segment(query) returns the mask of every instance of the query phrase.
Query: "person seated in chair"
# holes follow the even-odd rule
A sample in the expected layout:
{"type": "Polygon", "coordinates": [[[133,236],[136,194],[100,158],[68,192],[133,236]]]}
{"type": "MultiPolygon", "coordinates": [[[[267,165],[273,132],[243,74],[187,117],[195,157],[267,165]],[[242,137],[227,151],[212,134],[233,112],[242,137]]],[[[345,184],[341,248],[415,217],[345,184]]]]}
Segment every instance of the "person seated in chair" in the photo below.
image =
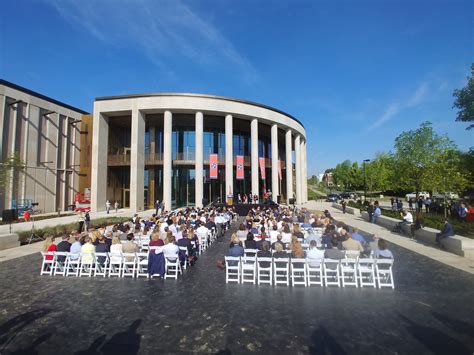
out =
{"type": "Polygon", "coordinates": [[[311,240],[309,244],[309,247],[306,253],[306,258],[307,256],[309,266],[312,267],[319,267],[319,266],[324,258],[325,252],[324,250],[321,250],[317,248],[317,244],[315,240],[311,240]]]}
{"type": "MultiPolygon", "coordinates": [[[[70,237],[69,235],[62,235],[61,239],[63,240],[57,244],[56,249],[57,252],[70,252],[71,244],[69,241],[70,237]]],[[[63,263],[65,261],[66,257],[64,256],[58,256],[58,261],[63,263]]]]}
{"type": "MultiPolygon", "coordinates": [[[[127,237],[127,241],[122,247],[122,252],[125,253],[135,253],[139,251],[139,247],[138,246],[134,241],[134,234],[132,233],[128,233],[126,239],[127,237]]],[[[133,259],[133,257],[127,257],[127,260],[125,261],[132,261],[133,259]]]]}
{"type": "Polygon", "coordinates": [[[326,249],[325,252],[324,256],[325,258],[339,260],[344,258],[345,256],[344,252],[338,249],[338,246],[339,242],[336,238],[332,238],[331,243],[331,247],[330,249],[326,249]]]}
{"type": "Polygon", "coordinates": [[[273,258],[288,258],[289,256],[289,255],[284,249],[281,243],[276,242],[274,243],[275,247],[274,249],[275,251],[273,254],[273,258]]]}
{"type": "Polygon", "coordinates": [[[174,242],[175,242],[175,237],[171,234],[169,235],[168,235],[166,239],[166,243],[163,248],[163,253],[164,257],[170,259],[174,259],[178,258],[179,248],[174,242]]]}
{"type": "Polygon", "coordinates": [[[405,226],[410,226],[410,231],[411,229],[411,225],[413,222],[413,217],[411,213],[404,209],[400,214],[403,219],[403,220],[396,225],[396,229],[398,229],[399,230],[401,234],[405,234],[404,227],[405,226]]]}
{"type": "Polygon", "coordinates": [[[379,239],[378,242],[378,248],[374,253],[374,257],[378,259],[393,259],[393,255],[389,249],[388,251],[388,243],[383,239],[379,239]]]}
{"type": "Polygon", "coordinates": [[[282,241],[282,236],[279,234],[278,233],[277,240],[277,241],[273,243],[272,244],[271,246],[273,250],[276,250],[276,246],[279,245],[280,245],[282,249],[285,249],[285,245],[282,241]]]}
{"type": "Polygon", "coordinates": [[[249,232],[247,235],[247,238],[245,242],[245,249],[257,249],[257,244],[255,240],[254,239],[254,234],[249,232]]]}

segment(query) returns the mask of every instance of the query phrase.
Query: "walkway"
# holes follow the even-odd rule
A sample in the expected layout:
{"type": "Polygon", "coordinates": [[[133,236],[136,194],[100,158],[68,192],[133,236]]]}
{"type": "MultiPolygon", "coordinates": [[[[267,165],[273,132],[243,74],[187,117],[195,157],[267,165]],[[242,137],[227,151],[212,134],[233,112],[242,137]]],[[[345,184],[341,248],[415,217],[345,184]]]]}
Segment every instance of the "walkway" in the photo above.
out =
{"type": "Polygon", "coordinates": [[[2,263],[0,269],[0,352],[100,354],[125,353],[132,354],[183,353],[196,352],[225,354],[255,352],[266,353],[311,354],[394,354],[429,353],[472,354],[474,347],[474,276],[448,267],[431,259],[394,245],[392,250],[396,257],[395,274],[396,289],[374,289],[268,286],[225,284],[225,272],[215,267],[215,259],[226,254],[230,233],[210,247],[197,263],[178,280],[140,279],[39,277],[40,255],[35,254],[2,263]]]}
{"type": "Polygon", "coordinates": [[[375,224],[369,223],[360,216],[352,215],[347,213],[343,215],[342,211],[333,208],[329,202],[318,202],[311,200],[303,206],[311,210],[322,211],[327,209],[337,221],[341,221],[349,225],[357,228],[371,235],[375,234],[383,238],[392,243],[445,264],[472,274],[474,274],[474,260],[462,257],[449,252],[443,251],[419,241],[415,241],[408,238],[392,232],[381,226],[375,224]]]}

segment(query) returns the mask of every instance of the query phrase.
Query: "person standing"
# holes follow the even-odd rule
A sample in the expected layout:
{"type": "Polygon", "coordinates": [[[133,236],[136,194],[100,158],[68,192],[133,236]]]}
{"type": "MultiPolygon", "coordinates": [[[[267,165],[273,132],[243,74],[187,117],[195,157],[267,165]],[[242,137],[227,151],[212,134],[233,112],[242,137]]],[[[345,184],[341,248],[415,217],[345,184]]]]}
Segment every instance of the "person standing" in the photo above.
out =
{"type": "Polygon", "coordinates": [[[373,223],[372,220],[373,222],[374,207],[372,202],[370,202],[367,208],[367,212],[369,217],[369,222],[373,223]]]}
{"type": "Polygon", "coordinates": [[[159,212],[158,214],[160,207],[160,201],[158,200],[156,200],[155,205],[155,213],[158,217],[159,216],[159,212]]]}
{"type": "Polygon", "coordinates": [[[115,212],[118,213],[119,204],[117,200],[116,200],[114,204],[115,212]]]}
{"type": "Polygon", "coordinates": [[[106,211],[108,215],[110,212],[111,204],[109,200],[107,200],[106,203],[106,211]]]}
{"type": "Polygon", "coordinates": [[[431,198],[429,197],[427,197],[425,201],[425,205],[426,213],[429,213],[430,212],[431,198]]]}
{"type": "Polygon", "coordinates": [[[343,214],[347,213],[346,212],[346,207],[347,203],[344,198],[341,202],[342,210],[343,214]]]}
{"type": "Polygon", "coordinates": [[[378,217],[382,214],[381,211],[380,207],[378,202],[375,202],[374,207],[374,212],[373,214],[372,223],[376,224],[378,217]]]}
{"type": "Polygon", "coordinates": [[[422,212],[423,204],[423,199],[420,195],[419,198],[417,202],[418,208],[418,212],[422,212]]]}

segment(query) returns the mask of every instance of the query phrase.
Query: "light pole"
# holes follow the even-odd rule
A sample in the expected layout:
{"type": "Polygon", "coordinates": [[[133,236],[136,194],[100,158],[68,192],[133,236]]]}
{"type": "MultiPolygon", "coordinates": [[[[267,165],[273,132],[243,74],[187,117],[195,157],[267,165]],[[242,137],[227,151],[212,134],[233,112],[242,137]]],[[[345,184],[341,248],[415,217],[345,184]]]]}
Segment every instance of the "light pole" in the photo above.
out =
{"type": "Polygon", "coordinates": [[[367,187],[366,178],[366,163],[371,161],[369,160],[371,159],[366,159],[364,160],[363,161],[364,178],[364,203],[366,200],[367,187]]]}

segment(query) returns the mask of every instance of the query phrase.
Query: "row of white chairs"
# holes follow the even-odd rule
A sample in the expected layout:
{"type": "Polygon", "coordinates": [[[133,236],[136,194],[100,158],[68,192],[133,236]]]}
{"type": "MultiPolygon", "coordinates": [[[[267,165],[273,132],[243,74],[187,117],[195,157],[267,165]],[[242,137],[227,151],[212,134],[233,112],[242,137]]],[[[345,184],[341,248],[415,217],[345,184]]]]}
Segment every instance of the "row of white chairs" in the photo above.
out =
{"type": "Polygon", "coordinates": [[[234,282],[239,283],[264,284],[277,285],[281,284],[289,286],[291,281],[292,286],[299,285],[309,286],[313,285],[346,287],[347,286],[364,287],[368,286],[376,288],[389,287],[395,289],[392,270],[393,259],[353,258],[345,258],[340,260],[330,259],[267,258],[251,256],[235,257],[226,256],[226,283],[234,282]]]}

